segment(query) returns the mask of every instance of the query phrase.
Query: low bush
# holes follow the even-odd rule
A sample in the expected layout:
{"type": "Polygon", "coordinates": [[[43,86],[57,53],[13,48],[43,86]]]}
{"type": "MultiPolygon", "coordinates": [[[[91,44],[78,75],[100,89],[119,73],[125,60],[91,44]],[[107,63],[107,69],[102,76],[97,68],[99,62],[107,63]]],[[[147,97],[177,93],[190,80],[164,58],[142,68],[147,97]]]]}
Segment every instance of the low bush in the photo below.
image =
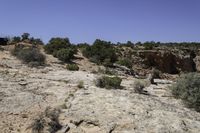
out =
{"type": "Polygon", "coordinates": [[[82,81],[80,81],[77,86],[79,88],[84,88],[84,82],[82,81]]]}
{"type": "Polygon", "coordinates": [[[0,45],[0,51],[4,51],[4,47],[3,49],[0,45]]]}
{"type": "Polygon", "coordinates": [[[34,66],[38,66],[46,64],[45,63],[45,59],[46,59],[44,55],[40,52],[38,48],[32,47],[25,47],[22,45],[16,45],[12,52],[12,54],[24,62],[24,63],[31,64],[34,66]]]}
{"type": "Polygon", "coordinates": [[[69,70],[72,71],[78,71],[79,69],[79,68],[77,64],[69,64],[65,67],[69,70]]]}
{"type": "Polygon", "coordinates": [[[23,33],[21,36],[22,40],[25,41],[23,40],[28,40],[30,36],[30,34],[28,33],[23,33]]]}
{"type": "Polygon", "coordinates": [[[116,63],[120,65],[125,66],[128,68],[132,68],[132,61],[131,63],[130,59],[124,58],[126,59],[122,59],[116,62],[116,63]]]}
{"type": "Polygon", "coordinates": [[[183,101],[188,107],[193,108],[197,111],[200,111],[200,74],[198,73],[190,73],[182,75],[180,77],[175,84],[173,84],[171,88],[172,90],[172,94],[177,98],[179,98],[183,100],[183,101]]]}
{"type": "Polygon", "coordinates": [[[28,129],[32,129],[32,132],[35,133],[45,133],[43,132],[55,133],[62,128],[62,126],[59,122],[59,118],[58,120],[60,114],[60,110],[59,109],[47,107],[45,111],[46,112],[44,112],[37,118],[36,118],[28,128],[28,129]]]}
{"type": "Polygon", "coordinates": [[[138,80],[136,80],[133,85],[133,86],[135,93],[137,93],[142,94],[144,91],[145,86],[145,82],[138,80]]]}
{"type": "Polygon", "coordinates": [[[19,43],[21,41],[21,37],[17,36],[16,36],[12,38],[12,42],[15,43],[19,43]]]}
{"type": "Polygon", "coordinates": [[[46,121],[45,120],[41,115],[40,117],[35,119],[29,128],[33,129],[32,130],[32,133],[42,133],[45,126],[46,121]]]}
{"type": "Polygon", "coordinates": [[[31,44],[36,45],[44,45],[44,43],[41,39],[37,38],[31,37],[29,40],[31,44]]]}
{"type": "Polygon", "coordinates": [[[152,73],[152,77],[155,79],[160,79],[161,77],[161,72],[157,69],[153,69],[152,73]]]}
{"type": "Polygon", "coordinates": [[[117,75],[117,72],[108,68],[109,67],[106,67],[105,72],[104,74],[111,75],[117,75]]]}
{"type": "Polygon", "coordinates": [[[75,51],[69,48],[70,49],[61,49],[55,52],[54,51],[54,56],[58,58],[60,60],[64,62],[70,62],[72,58],[73,60],[75,52],[75,51]]]}
{"type": "Polygon", "coordinates": [[[121,88],[121,84],[122,80],[121,78],[114,76],[116,77],[101,76],[103,77],[98,78],[96,81],[96,86],[101,88],[105,88],[104,87],[108,89],[120,89],[121,88]]]}
{"type": "Polygon", "coordinates": [[[94,62],[98,64],[103,64],[101,65],[109,66],[117,60],[117,57],[114,46],[111,43],[111,42],[104,41],[97,39],[92,46],[88,46],[84,48],[83,53],[84,56],[90,59],[90,61],[94,62]]]}
{"type": "Polygon", "coordinates": [[[51,133],[55,133],[62,128],[62,126],[59,122],[59,118],[58,120],[61,111],[59,109],[53,108],[55,109],[48,107],[47,107],[45,111],[45,117],[49,118],[50,120],[48,123],[49,128],[48,129],[49,132],[51,133]]]}
{"type": "Polygon", "coordinates": [[[106,68],[99,67],[97,72],[96,73],[104,74],[111,75],[117,75],[117,72],[114,70],[108,67],[104,67],[106,68]]]}
{"type": "Polygon", "coordinates": [[[145,49],[146,50],[150,50],[154,49],[154,48],[159,46],[159,44],[152,41],[150,42],[144,42],[143,45],[145,49]]]}
{"type": "Polygon", "coordinates": [[[51,38],[49,42],[44,48],[46,53],[51,54],[55,53],[55,52],[60,50],[63,49],[69,48],[71,45],[71,44],[68,38],[62,38],[56,37],[58,38],[51,38]]]}

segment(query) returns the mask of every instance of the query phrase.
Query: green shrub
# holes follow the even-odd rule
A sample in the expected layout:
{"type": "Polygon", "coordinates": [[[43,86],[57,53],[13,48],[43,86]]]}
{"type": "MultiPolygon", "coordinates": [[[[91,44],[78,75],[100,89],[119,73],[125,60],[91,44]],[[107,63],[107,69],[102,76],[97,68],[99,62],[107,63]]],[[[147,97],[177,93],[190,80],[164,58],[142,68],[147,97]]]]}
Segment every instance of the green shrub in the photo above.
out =
{"type": "Polygon", "coordinates": [[[21,41],[21,37],[16,36],[12,38],[12,42],[15,43],[19,43],[21,41]]]}
{"type": "Polygon", "coordinates": [[[45,63],[45,59],[46,59],[44,55],[41,53],[40,52],[38,48],[32,47],[25,47],[22,45],[16,45],[12,52],[13,55],[17,57],[17,58],[21,60],[25,63],[29,64],[33,66],[37,66],[44,65],[45,63]]]}
{"type": "Polygon", "coordinates": [[[72,45],[71,44],[68,38],[60,38],[56,37],[58,38],[52,38],[49,42],[44,48],[46,53],[51,54],[55,57],[56,57],[60,60],[64,62],[69,62],[74,58],[74,54],[76,54],[78,50],[77,50],[76,46],[72,45]]]}
{"type": "Polygon", "coordinates": [[[161,77],[161,72],[157,69],[153,69],[152,73],[152,77],[155,79],[156,77],[156,79],[160,79],[161,77]]]}
{"type": "Polygon", "coordinates": [[[80,81],[77,86],[79,88],[84,88],[84,82],[82,81],[80,81]]]}
{"type": "Polygon", "coordinates": [[[173,84],[171,88],[172,88],[172,94],[177,98],[178,98],[182,99],[187,106],[191,108],[195,108],[198,111],[200,111],[200,74],[198,73],[190,73],[182,75],[180,77],[175,84],[173,84]]]}
{"type": "Polygon", "coordinates": [[[5,45],[3,46],[8,45],[9,41],[10,43],[10,38],[6,37],[2,38],[0,36],[0,44],[1,46],[5,45]]]}
{"type": "Polygon", "coordinates": [[[77,64],[69,64],[65,67],[69,70],[72,71],[78,71],[79,69],[79,68],[77,64]]]}
{"type": "Polygon", "coordinates": [[[29,39],[30,34],[28,33],[23,33],[21,36],[23,41],[29,39]]]}
{"type": "Polygon", "coordinates": [[[153,41],[149,42],[144,42],[143,45],[146,51],[147,50],[152,50],[154,48],[159,46],[159,43],[157,43],[153,41]]]}
{"type": "Polygon", "coordinates": [[[43,41],[41,39],[37,38],[31,37],[29,40],[31,44],[38,45],[44,45],[43,41]]]}
{"type": "Polygon", "coordinates": [[[77,47],[81,49],[83,49],[90,46],[89,44],[85,43],[81,43],[77,44],[77,47]]]}
{"type": "Polygon", "coordinates": [[[108,66],[108,65],[112,65],[112,63],[114,63],[117,59],[117,57],[114,46],[110,43],[112,42],[108,42],[97,39],[92,46],[86,46],[83,51],[83,55],[88,58],[93,62],[94,62],[98,64],[102,64],[108,66]]]}
{"type": "Polygon", "coordinates": [[[68,48],[70,49],[61,49],[56,52],[54,52],[54,56],[58,58],[60,60],[64,62],[70,62],[72,58],[73,60],[74,56],[74,52],[75,53],[72,49],[68,48]]]}
{"type": "Polygon", "coordinates": [[[118,61],[117,60],[117,64],[119,64],[123,66],[126,66],[128,68],[132,68],[132,61],[131,63],[130,59],[124,58],[126,59],[122,59],[118,61]]]}
{"type": "Polygon", "coordinates": [[[120,89],[121,88],[121,84],[122,80],[121,78],[114,76],[116,77],[101,76],[103,77],[98,78],[96,81],[96,85],[97,87],[104,88],[104,87],[108,89],[113,89],[111,88],[116,89],[120,89]]]}
{"type": "Polygon", "coordinates": [[[0,51],[4,51],[4,47],[3,49],[0,45],[0,51]]]}
{"type": "Polygon", "coordinates": [[[106,67],[105,72],[105,74],[110,75],[117,75],[117,72],[108,68],[109,67],[106,67]]]}
{"type": "Polygon", "coordinates": [[[51,54],[55,53],[55,52],[60,50],[63,49],[69,48],[71,45],[71,44],[68,38],[62,38],[56,37],[58,38],[51,38],[49,42],[44,48],[46,53],[51,54]]]}

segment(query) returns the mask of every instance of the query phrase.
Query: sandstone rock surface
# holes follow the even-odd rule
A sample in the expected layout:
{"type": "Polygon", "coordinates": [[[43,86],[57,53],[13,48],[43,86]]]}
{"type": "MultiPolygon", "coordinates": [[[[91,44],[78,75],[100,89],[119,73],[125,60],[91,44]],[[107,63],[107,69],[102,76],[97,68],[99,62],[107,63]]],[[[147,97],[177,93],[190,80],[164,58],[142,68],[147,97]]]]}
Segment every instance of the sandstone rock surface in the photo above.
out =
{"type": "Polygon", "coordinates": [[[47,66],[39,68],[30,68],[23,64],[9,53],[8,51],[0,51],[0,131],[3,133],[31,133],[29,127],[35,118],[45,111],[46,107],[60,108],[61,112],[59,120],[63,128],[57,132],[82,133],[161,133],[165,132],[196,133],[200,132],[200,113],[194,111],[185,107],[181,101],[173,98],[168,87],[172,83],[169,81],[158,81],[158,85],[151,85],[145,89],[151,95],[142,95],[134,93],[132,84],[134,83],[135,79],[129,76],[123,77],[122,85],[124,89],[114,89],[108,90],[103,88],[99,88],[94,85],[94,81],[98,75],[92,73],[88,71],[82,71],[72,72],[65,69],[65,66],[52,56],[47,55],[47,66]],[[76,86],[80,81],[84,81],[84,88],[80,89],[76,86]]]}

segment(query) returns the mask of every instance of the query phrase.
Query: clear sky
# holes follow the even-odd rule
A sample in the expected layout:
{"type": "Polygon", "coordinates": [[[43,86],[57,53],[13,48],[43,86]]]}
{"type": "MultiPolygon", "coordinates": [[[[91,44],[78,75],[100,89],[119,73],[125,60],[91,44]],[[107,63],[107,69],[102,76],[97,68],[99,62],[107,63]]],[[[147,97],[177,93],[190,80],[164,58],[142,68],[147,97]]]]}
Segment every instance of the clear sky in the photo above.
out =
{"type": "Polygon", "coordinates": [[[178,41],[176,42],[191,41],[200,41],[200,0],[0,0],[0,35],[3,36],[8,35],[12,36],[16,35],[20,35],[24,32],[29,32],[32,36],[41,38],[46,42],[52,37],[56,36],[65,37],[69,37],[72,43],[86,42],[91,43],[98,38],[114,42],[125,42],[129,40],[134,42],[141,41],[154,41],[171,42],[178,41]]]}

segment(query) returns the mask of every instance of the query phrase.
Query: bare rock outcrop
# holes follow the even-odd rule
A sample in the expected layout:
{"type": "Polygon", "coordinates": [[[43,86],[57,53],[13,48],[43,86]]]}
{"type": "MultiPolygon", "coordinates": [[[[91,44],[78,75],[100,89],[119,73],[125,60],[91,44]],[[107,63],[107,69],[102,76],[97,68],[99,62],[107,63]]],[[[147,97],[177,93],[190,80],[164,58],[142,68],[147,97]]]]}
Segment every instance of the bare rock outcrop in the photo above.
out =
{"type": "Polygon", "coordinates": [[[130,133],[134,132],[139,133],[158,132],[199,132],[200,128],[196,125],[200,125],[199,113],[189,110],[182,106],[177,106],[178,104],[175,99],[168,98],[164,97],[163,98],[157,97],[148,96],[131,93],[127,90],[110,90],[102,89],[94,87],[90,87],[85,90],[81,90],[75,93],[74,98],[71,102],[71,106],[66,113],[66,118],[73,120],[68,124],[72,124],[69,133],[80,132],[91,132],[107,133],[111,132],[113,133],[126,132],[130,133]]]}
{"type": "Polygon", "coordinates": [[[178,53],[174,53],[171,51],[163,51],[151,50],[148,50],[144,51],[139,51],[138,53],[140,57],[144,59],[144,63],[148,66],[153,67],[155,67],[163,72],[171,74],[176,74],[181,72],[192,72],[196,71],[196,65],[193,59],[196,58],[191,55],[192,54],[184,55],[179,55],[178,53]]]}

